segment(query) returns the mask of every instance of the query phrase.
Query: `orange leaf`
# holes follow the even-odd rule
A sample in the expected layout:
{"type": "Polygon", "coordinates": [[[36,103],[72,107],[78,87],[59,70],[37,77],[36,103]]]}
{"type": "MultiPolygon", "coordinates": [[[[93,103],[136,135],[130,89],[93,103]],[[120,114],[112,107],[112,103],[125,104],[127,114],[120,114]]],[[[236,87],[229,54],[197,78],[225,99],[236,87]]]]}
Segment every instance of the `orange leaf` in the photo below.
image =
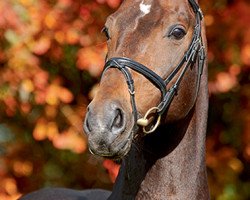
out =
{"type": "Polygon", "coordinates": [[[78,54],[77,67],[80,69],[88,70],[93,76],[99,76],[103,68],[104,62],[104,57],[100,55],[102,55],[100,50],[98,51],[97,49],[89,48],[84,48],[80,50],[79,50],[78,54]]]}
{"type": "Polygon", "coordinates": [[[111,160],[107,160],[107,159],[103,161],[103,162],[104,169],[105,167],[108,171],[111,181],[114,183],[119,172],[120,167],[121,166],[117,164],[113,161],[111,160]]]}
{"type": "Polygon", "coordinates": [[[46,136],[47,130],[47,124],[45,120],[39,120],[36,125],[33,131],[33,135],[34,139],[39,141],[44,140],[46,139],[47,135],[46,136]]]}
{"type": "Polygon", "coordinates": [[[60,91],[58,94],[59,99],[64,103],[68,103],[72,102],[72,101],[74,97],[73,94],[67,89],[62,87],[61,86],[60,91]]]}
{"type": "Polygon", "coordinates": [[[37,41],[36,42],[32,49],[33,52],[38,55],[42,55],[44,54],[50,49],[51,45],[51,41],[49,37],[45,36],[44,36],[37,41]]]}

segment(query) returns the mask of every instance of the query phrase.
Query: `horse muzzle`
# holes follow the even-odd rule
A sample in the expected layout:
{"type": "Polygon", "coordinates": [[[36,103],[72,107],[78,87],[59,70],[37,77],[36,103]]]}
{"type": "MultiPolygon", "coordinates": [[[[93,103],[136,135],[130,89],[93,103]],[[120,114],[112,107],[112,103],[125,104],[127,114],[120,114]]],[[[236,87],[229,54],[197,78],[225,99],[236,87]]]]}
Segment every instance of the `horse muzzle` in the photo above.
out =
{"type": "Polygon", "coordinates": [[[132,142],[132,138],[131,131],[126,131],[130,128],[127,127],[129,123],[128,117],[126,116],[125,112],[118,103],[113,101],[111,102],[104,101],[102,105],[98,106],[97,105],[93,106],[94,103],[89,105],[87,114],[85,118],[84,127],[85,132],[88,137],[89,149],[92,154],[98,155],[104,157],[111,157],[109,158],[117,157],[121,157],[125,155],[129,150],[132,142]]]}

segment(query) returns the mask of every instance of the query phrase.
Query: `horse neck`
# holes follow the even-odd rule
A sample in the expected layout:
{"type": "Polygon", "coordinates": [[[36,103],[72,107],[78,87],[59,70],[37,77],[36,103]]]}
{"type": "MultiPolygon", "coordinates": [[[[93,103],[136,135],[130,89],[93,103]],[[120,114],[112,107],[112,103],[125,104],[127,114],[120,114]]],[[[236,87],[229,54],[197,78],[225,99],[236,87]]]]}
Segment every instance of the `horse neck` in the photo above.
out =
{"type": "Polygon", "coordinates": [[[133,144],[130,152],[127,157],[123,160],[121,168],[110,199],[184,199],[209,199],[209,195],[207,181],[205,159],[205,142],[208,101],[207,92],[207,83],[206,76],[202,78],[199,94],[195,105],[186,118],[178,122],[160,127],[157,132],[142,138],[133,144]]]}

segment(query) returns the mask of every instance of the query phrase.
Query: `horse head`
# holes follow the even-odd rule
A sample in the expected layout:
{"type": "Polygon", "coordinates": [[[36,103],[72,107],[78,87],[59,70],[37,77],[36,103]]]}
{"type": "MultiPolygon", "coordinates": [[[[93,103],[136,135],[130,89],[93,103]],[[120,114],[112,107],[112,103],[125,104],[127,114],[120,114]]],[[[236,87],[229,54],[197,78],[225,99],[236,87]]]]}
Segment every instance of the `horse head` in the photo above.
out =
{"type": "Polygon", "coordinates": [[[163,124],[180,120],[186,116],[194,105],[196,100],[200,77],[204,62],[204,52],[201,33],[201,26],[202,14],[197,3],[193,0],[178,0],[174,1],[166,0],[125,0],[120,7],[115,13],[108,17],[103,31],[107,37],[108,52],[105,66],[98,92],[88,107],[88,111],[85,119],[84,128],[88,136],[89,146],[90,151],[95,154],[106,157],[115,158],[121,158],[127,154],[135,137],[142,134],[154,131],[160,123],[163,124]]]}

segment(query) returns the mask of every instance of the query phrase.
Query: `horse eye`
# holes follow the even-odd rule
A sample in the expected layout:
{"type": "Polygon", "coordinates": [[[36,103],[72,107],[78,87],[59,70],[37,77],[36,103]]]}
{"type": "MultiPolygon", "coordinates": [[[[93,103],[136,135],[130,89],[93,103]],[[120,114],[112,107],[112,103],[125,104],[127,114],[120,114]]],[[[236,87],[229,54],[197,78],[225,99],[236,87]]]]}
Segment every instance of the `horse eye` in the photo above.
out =
{"type": "Polygon", "coordinates": [[[174,39],[179,40],[183,38],[186,34],[185,30],[182,28],[178,27],[176,28],[175,28],[170,32],[169,37],[174,37],[174,39]]]}
{"type": "Polygon", "coordinates": [[[107,39],[107,40],[111,39],[108,28],[106,27],[104,27],[101,32],[104,33],[107,39]]]}

